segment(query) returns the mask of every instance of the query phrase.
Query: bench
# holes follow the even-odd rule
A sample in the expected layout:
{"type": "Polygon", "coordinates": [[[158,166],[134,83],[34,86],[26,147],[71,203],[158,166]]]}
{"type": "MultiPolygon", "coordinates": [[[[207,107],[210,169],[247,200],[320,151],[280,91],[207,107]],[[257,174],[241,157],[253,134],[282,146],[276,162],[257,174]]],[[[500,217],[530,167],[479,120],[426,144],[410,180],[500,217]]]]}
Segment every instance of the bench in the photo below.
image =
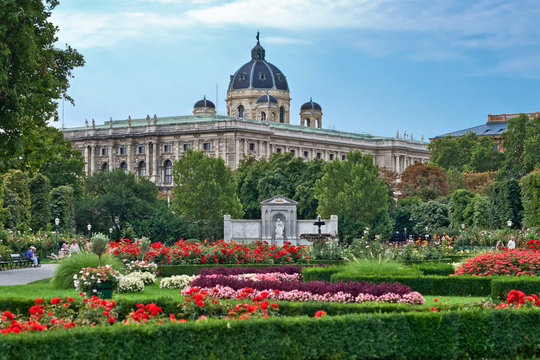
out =
{"type": "Polygon", "coordinates": [[[23,256],[20,254],[10,254],[11,265],[12,267],[15,266],[24,267],[33,265],[33,262],[29,259],[27,257],[23,256]]]}
{"type": "Polygon", "coordinates": [[[1,258],[0,259],[0,265],[2,269],[7,268],[9,268],[11,264],[10,260],[5,260],[1,258]]]}

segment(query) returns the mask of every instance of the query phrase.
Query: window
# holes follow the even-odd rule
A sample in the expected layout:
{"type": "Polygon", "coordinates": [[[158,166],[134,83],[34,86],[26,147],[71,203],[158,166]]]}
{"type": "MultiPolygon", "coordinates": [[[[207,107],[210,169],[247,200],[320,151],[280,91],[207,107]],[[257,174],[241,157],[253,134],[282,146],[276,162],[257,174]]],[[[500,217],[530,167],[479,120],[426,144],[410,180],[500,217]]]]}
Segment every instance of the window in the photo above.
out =
{"type": "Polygon", "coordinates": [[[168,153],[172,152],[172,145],[170,144],[165,144],[163,147],[163,151],[166,153],[168,153]]]}
{"type": "Polygon", "coordinates": [[[84,158],[85,154],[85,149],[80,149],[81,153],[81,157],[82,155],[84,158]]]}
{"type": "Polygon", "coordinates": [[[330,161],[334,160],[334,154],[330,154],[329,157],[330,161]]]}
{"type": "Polygon", "coordinates": [[[343,161],[346,160],[346,155],[342,155],[341,157],[341,161],[342,159],[343,161]]]}
{"type": "Polygon", "coordinates": [[[321,153],[319,152],[318,151],[316,155],[318,159],[321,159],[321,153]]]}
{"type": "Polygon", "coordinates": [[[187,143],[183,144],[183,150],[186,151],[190,148],[191,148],[191,144],[187,143]]]}
{"type": "Polygon", "coordinates": [[[244,116],[244,108],[241,104],[237,109],[237,112],[238,118],[243,118],[244,116]]]}
{"type": "Polygon", "coordinates": [[[310,127],[311,125],[310,119],[308,118],[306,118],[305,121],[305,126],[310,127]]]}
{"type": "Polygon", "coordinates": [[[101,168],[102,172],[103,170],[104,172],[109,170],[109,166],[108,163],[104,163],[101,168]]]}
{"type": "Polygon", "coordinates": [[[281,148],[276,148],[276,152],[279,153],[281,153],[281,148]]]}
{"type": "Polygon", "coordinates": [[[127,163],[126,162],[122,162],[120,165],[120,167],[124,173],[127,173],[128,171],[127,163]]]}
{"type": "Polygon", "coordinates": [[[163,182],[166,184],[171,184],[172,182],[172,163],[170,160],[166,160],[164,164],[164,171],[163,182]]]}
{"type": "Polygon", "coordinates": [[[279,72],[276,76],[278,81],[281,82],[283,81],[283,75],[280,73],[279,72]]]}
{"type": "Polygon", "coordinates": [[[259,80],[266,80],[266,75],[264,73],[260,72],[258,76],[259,80]]]}
{"type": "Polygon", "coordinates": [[[140,154],[145,154],[145,145],[139,145],[137,148],[137,153],[140,154]]]}
{"type": "Polygon", "coordinates": [[[255,151],[255,143],[250,143],[249,146],[249,150],[251,151],[255,151]]]}
{"type": "Polygon", "coordinates": [[[126,152],[126,147],[124,146],[122,146],[118,148],[118,154],[121,155],[126,155],[127,151],[126,152]]]}
{"type": "Polygon", "coordinates": [[[261,112],[259,116],[259,120],[262,121],[266,121],[266,114],[265,112],[261,112]]]}
{"type": "Polygon", "coordinates": [[[305,156],[303,157],[307,159],[309,155],[308,151],[304,151],[303,155],[305,156]]]}
{"type": "Polygon", "coordinates": [[[293,155],[291,156],[295,156],[295,150],[293,149],[294,150],[290,150],[290,153],[293,155]]]}
{"type": "Polygon", "coordinates": [[[284,108],[282,105],[279,110],[279,121],[280,123],[284,123],[284,108]]]}
{"type": "Polygon", "coordinates": [[[241,73],[239,77],[239,80],[242,81],[246,80],[246,73],[241,73]]]}
{"type": "Polygon", "coordinates": [[[204,142],[203,145],[203,150],[206,151],[210,151],[211,149],[211,143],[209,142],[204,142]]]}
{"type": "Polygon", "coordinates": [[[101,150],[101,155],[108,155],[108,147],[102,147],[101,150]]]}
{"type": "Polygon", "coordinates": [[[140,177],[146,176],[146,163],[143,161],[142,160],[139,164],[137,171],[137,175],[140,177]]]}

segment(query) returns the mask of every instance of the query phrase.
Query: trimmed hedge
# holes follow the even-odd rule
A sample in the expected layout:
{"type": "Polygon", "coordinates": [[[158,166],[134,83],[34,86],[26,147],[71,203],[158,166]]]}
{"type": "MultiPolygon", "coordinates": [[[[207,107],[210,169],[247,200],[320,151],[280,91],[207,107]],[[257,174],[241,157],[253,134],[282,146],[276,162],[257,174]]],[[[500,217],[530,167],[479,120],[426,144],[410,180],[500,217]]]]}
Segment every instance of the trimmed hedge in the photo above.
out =
{"type": "Polygon", "coordinates": [[[422,263],[411,265],[421,271],[425,275],[433,275],[446,276],[454,274],[455,270],[453,265],[448,263],[440,262],[426,262],[422,263]]]}
{"type": "Polygon", "coordinates": [[[290,265],[298,265],[302,266],[309,267],[317,265],[323,265],[342,264],[344,261],[315,261],[310,262],[309,264],[299,264],[295,263],[291,264],[199,264],[162,265],[158,265],[158,275],[164,277],[176,275],[198,275],[202,269],[218,267],[242,267],[261,268],[277,266],[290,265]]]}
{"type": "Polygon", "coordinates": [[[332,275],[340,272],[343,270],[343,266],[335,265],[325,266],[306,267],[302,269],[302,281],[330,281],[332,275]]]}
{"type": "Polygon", "coordinates": [[[536,294],[540,296],[540,278],[532,276],[528,276],[510,277],[503,276],[499,277],[494,277],[491,283],[491,296],[494,301],[501,300],[506,300],[509,291],[513,289],[522,291],[528,295],[532,294],[536,294]]]}
{"type": "Polygon", "coordinates": [[[354,273],[341,272],[331,275],[331,281],[365,281],[377,283],[386,282],[390,283],[397,282],[408,286],[414,291],[420,292],[423,295],[461,296],[489,296],[491,292],[491,277],[455,276],[422,276],[418,277],[412,276],[393,276],[389,277],[369,276],[365,276],[354,273]]]}
{"type": "Polygon", "coordinates": [[[476,358],[506,359],[517,356],[531,357],[540,355],[540,311],[520,309],[519,311],[509,310],[462,311],[391,314],[359,314],[318,318],[306,317],[274,318],[239,321],[208,320],[196,322],[154,325],[130,326],[120,325],[90,328],[80,328],[39,333],[10,334],[2,337],[0,344],[0,357],[12,359],[55,358],[85,359],[122,358],[139,358],[143,353],[145,359],[183,358],[196,359],[335,359],[340,358],[375,359],[453,359],[476,358]]]}

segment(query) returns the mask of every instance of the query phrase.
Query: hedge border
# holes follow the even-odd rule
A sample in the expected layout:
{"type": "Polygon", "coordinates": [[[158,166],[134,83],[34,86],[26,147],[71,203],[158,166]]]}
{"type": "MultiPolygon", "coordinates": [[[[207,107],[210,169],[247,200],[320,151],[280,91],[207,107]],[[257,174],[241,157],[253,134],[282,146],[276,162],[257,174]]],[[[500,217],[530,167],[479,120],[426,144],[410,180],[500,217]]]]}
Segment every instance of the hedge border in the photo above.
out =
{"type": "Polygon", "coordinates": [[[391,314],[359,314],[318,318],[300,317],[257,319],[242,321],[207,320],[199,322],[154,325],[130,326],[117,325],[113,326],[59,330],[54,332],[14,334],[5,335],[0,342],[0,357],[12,359],[45,358],[95,359],[108,358],[139,358],[143,353],[146,359],[179,358],[202,359],[274,359],[371,358],[384,359],[407,358],[451,359],[478,358],[506,359],[517,356],[530,357],[540,355],[540,311],[534,310],[500,310],[462,311],[391,314]]]}
{"type": "Polygon", "coordinates": [[[494,300],[499,300],[506,299],[509,291],[513,289],[520,290],[529,295],[534,293],[540,296],[540,278],[531,276],[521,276],[517,277],[502,277],[494,278],[491,283],[491,298],[494,300]]]}

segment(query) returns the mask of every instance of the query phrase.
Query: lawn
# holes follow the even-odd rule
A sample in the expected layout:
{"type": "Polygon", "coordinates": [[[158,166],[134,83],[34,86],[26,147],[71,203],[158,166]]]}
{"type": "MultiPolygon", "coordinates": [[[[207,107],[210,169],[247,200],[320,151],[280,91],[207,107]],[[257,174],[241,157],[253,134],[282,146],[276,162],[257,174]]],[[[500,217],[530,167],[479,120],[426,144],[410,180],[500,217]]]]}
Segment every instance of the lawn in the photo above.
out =
{"type": "MultiPolygon", "coordinates": [[[[79,296],[79,292],[74,289],[58,289],[53,287],[49,279],[44,279],[25,285],[0,286],[0,300],[5,298],[36,297],[50,298],[54,297],[79,296]]],[[[163,298],[181,299],[182,297],[179,295],[180,289],[163,289],[159,287],[159,277],[157,284],[145,286],[144,291],[135,293],[113,293],[113,299],[130,299],[145,300],[163,298]]],[[[424,296],[425,300],[425,306],[430,308],[438,303],[443,304],[455,305],[460,304],[474,303],[486,299],[481,297],[437,296],[424,296]],[[437,298],[437,302],[433,301],[437,298]]]]}

